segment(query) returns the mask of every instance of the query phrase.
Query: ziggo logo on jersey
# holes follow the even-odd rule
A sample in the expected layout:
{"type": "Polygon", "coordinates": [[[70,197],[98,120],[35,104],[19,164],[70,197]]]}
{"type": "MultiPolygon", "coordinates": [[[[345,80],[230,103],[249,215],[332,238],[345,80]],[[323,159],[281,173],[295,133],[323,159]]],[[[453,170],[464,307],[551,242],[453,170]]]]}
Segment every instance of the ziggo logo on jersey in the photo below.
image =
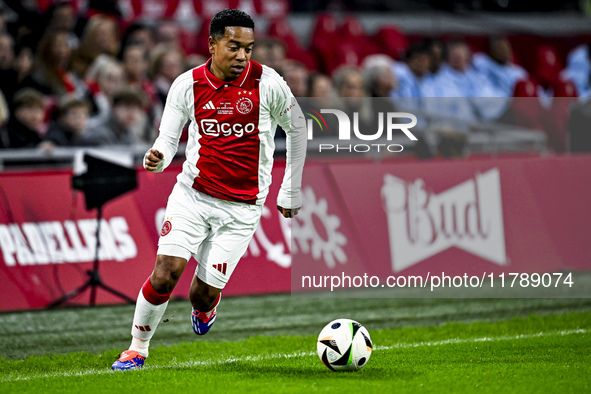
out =
{"type": "Polygon", "coordinates": [[[250,123],[243,125],[238,123],[234,124],[226,123],[220,123],[214,119],[202,119],[200,123],[201,123],[201,130],[203,134],[210,136],[217,137],[221,135],[228,137],[233,134],[238,137],[242,137],[246,133],[251,133],[255,131],[256,127],[254,123],[250,123]]]}

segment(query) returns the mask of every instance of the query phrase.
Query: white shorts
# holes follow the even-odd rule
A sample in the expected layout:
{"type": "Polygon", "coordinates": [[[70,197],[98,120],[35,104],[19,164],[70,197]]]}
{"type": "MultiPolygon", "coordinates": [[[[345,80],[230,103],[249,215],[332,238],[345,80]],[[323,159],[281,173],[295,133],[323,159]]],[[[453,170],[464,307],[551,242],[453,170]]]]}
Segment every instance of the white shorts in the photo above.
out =
{"type": "Polygon", "coordinates": [[[169,197],[166,209],[164,222],[158,244],[158,254],[183,258],[187,260],[192,256],[198,263],[195,275],[205,283],[216,288],[223,289],[241,257],[244,255],[258,225],[262,214],[263,206],[226,201],[209,196],[181,183],[177,183],[169,197]]]}

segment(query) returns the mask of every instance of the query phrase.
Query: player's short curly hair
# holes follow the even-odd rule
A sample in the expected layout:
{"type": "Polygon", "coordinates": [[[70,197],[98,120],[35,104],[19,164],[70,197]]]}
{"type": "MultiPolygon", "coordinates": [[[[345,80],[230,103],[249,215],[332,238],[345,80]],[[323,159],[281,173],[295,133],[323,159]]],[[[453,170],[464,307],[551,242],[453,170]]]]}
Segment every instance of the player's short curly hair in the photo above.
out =
{"type": "Polygon", "coordinates": [[[209,33],[211,37],[217,40],[225,35],[225,28],[231,26],[251,28],[254,30],[255,24],[252,18],[245,12],[235,9],[226,9],[217,13],[211,20],[209,33]]]}

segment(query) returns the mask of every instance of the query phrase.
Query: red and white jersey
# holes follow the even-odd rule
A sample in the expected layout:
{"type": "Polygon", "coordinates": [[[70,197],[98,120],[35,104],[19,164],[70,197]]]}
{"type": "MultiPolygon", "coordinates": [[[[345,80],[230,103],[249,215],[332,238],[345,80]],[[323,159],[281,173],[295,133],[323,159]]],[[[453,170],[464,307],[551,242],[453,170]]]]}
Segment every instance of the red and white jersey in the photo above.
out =
{"type": "Polygon", "coordinates": [[[160,133],[153,147],[164,154],[164,159],[159,165],[157,171],[161,171],[169,165],[177,150],[180,136],[186,121],[190,120],[186,157],[182,172],[177,179],[201,192],[220,199],[258,205],[263,205],[271,182],[271,172],[273,161],[275,129],[278,123],[287,133],[287,166],[277,204],[285,208],[298,208],[301,204],[299,194],[307,141],[304,118],[286,82],[271,68],[249,61],[241,76],[229,82],[218,79],[209,70],[210,59],[207,63],[181,74],[173,83],[168,95],[160,127],[160,133]]]}

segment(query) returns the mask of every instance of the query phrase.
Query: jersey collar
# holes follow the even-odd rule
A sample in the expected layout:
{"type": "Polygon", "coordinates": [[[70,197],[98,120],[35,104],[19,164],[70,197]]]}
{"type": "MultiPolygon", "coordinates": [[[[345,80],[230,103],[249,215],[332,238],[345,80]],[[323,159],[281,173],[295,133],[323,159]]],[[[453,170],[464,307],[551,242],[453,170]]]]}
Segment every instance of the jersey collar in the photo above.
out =
{"type": "Polygon", "coordinates": [[[251,61],[249,60],[246,67],[241,75],[237,78],[231,81],[224,81],[216,77],[209,69],[212,59],[210,58],[207,62],[204,67],[204,76],[209,86],[216,90],[220,88],[225,85],[231,85],[235,86],[240,87],[244,84],[250,73],[251,69],[251,61]]]}

